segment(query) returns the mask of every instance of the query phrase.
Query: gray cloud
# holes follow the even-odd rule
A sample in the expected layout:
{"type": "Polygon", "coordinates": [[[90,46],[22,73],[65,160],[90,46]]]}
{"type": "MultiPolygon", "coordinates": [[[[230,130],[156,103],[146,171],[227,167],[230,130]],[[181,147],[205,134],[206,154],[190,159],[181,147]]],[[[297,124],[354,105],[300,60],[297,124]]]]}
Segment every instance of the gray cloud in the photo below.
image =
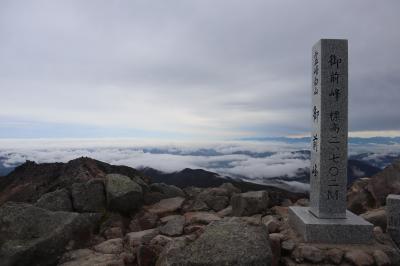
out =
{"type": "Polygon", "coordinates": [[[383,4],[371,1],[219,1],[17,1],[0,1],[0,86],[0,122],[11,118],[50,123],[81,124],[98,126],[134,128],[153,131],[184,133],[200,138],[258,135],[282,135],[308,133],[310,126],[310,50],[314,42],[323,37],[349,38],[350,66],[350,129],[354,131],[383,130],[400,130],[400,119],[396,112],[400,96],[398,92],[400,67],[399,61],[400,34],[397,27],[400,23],[398,12],[400,5],[399,1],[387,1],[383,4]]]}

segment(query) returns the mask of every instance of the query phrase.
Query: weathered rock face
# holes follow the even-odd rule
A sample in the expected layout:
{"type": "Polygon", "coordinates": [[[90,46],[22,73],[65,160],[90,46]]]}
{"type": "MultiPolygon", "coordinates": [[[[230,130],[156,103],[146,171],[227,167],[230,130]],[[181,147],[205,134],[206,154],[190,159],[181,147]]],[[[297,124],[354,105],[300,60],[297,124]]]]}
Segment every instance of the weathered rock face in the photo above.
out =
{"type": "Polygon", "coordinates": [[[272,259],[272,254],[269,242],[267,229],[263,226],[253,226],[243,222],[235,221],[222,220],[213,223],[206,227],[204,233],[197,239],[193,242],[186,245],[178,245],[174,248],[166,248],[164,253],[160,257],[156,265],[160,266],[173,265],[205,265],[210,266],[229,265],[240,265],[244,266],[249,265],[255,266],[260,265],[271,265],[272,259]]]}
{"type": "Polygon", "coordinates": [[[99,179],[92,179],[85,183],[74,183],[72,186],[71,192],[73,203],[74,209],[78,212],[100,212],[106,210],[106,203],[105,190],[103,180],[99,179]]]}
{"type": "Polygon", "coordinates": [[[268,206],[268,193],[265,191],[252,191],[248,192],[239,194],[235,194],[231,197],[232,213],[233,216],[248,216],[259,213],[262,213],[267,210],[268,206]]]}
{"type": "Polygon", "coordinates": [[[110,174],[106,176],[106,188],[108,208],[112,210],[124,213],[128,213],[137,209],[142,204],[143,200],[143,196],[142,187],[138,184],[130,179],[129,177],[117,174],[110,174]]]}
{"type": "Polygon", "coordinates": [[[95,225],[99,222],[101,216],[97,214],[82,214],[66,212],[53,212],[24,203],[18,203],[8,202],[0,207],[0,260],[2,266],[13,265],[54,265],[60,256],[65,250],[66,245],[72,242],[82,244],[89,238],[95,225]]]}
{"type": "Polygon", "coordinates": [[[71,198],[69,193],[67,189],[63,188],[65,189],[60,189],[55,191],[44,194],[36,203],[35,205],[40,208],[46,209],[52,211],[72,211],[72,207],[71,198]]]}

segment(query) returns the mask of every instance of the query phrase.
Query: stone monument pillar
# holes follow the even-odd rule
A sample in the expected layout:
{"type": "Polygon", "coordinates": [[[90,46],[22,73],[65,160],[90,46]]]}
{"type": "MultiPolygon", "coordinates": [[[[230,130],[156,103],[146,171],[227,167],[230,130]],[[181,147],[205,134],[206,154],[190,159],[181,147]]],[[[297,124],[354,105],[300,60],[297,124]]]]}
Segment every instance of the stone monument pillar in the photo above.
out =
{"type": "Polygon", "coordinates": [[[347,40],[331,39],[321,39],[312,47],[312,124],[311,141],[310,192],[310,207],[290,207],[289,212],[289,222],[303,237],[305,241],[312,242],[339,243],[363,243],[372,240],[372,233],[373,225],[367,222],[360,217],[346,210],[347,178],[347,146],[348,124],[348,59],[347,40]]]}
{"type": "Polygon", "coordinates": [[[392,194],[391,194],[387,196],[386,201],[387,226],[387,231],[391,237],[394,242],[399,246],[400,246],[400,195],[392,194]]]}

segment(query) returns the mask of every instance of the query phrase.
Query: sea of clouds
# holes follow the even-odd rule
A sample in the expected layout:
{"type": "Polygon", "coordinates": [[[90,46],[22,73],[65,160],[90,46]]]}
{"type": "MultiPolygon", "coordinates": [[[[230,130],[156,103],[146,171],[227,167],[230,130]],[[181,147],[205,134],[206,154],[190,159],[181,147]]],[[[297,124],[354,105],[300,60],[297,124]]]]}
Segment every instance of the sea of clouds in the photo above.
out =
{"type": "MultiPolygon", "coordinates": [[[[125,165],[136,168],[150,167],[166,172],[180,171],[185,168],[202,169],[233,177],[242,177],[255,180],[266,179],[284,176],[289,178],[295,176],[299,169],[303,169],[309,167],[309,158],[307,152],[309,146],[309,142],[259,141],[186,142],[157,141],[125,139],[0,139],[0,159],[3,165],[7,167],[16,166],[30,160],[38,163],[49,162],[65,162],[83,156],[92,158],[112,164],[125,165]]],[[[371,144],[364,144],[350,145],[350,155],[366,153],[366,159],[377,160],[381,157],[391,153],[400,153],[400,144],[371,144]]]]}

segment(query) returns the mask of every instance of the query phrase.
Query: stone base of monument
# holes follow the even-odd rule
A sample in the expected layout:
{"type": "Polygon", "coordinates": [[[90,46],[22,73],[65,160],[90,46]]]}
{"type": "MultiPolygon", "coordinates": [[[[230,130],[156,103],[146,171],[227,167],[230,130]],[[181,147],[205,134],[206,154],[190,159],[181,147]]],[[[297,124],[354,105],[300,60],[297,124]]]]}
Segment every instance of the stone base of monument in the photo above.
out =
{"type": "Polygon", "coordinates": [[[289,223],[303,238],[305,242],[317,243],[340,244],[363,244],[371,242],[373,239],[373,225],[362,218],[349,211],[346,214],[347,218],[343,219],[319,219],[310,212],[308,207],[300,207],[294,206],[289,208],[289,223]]]}

